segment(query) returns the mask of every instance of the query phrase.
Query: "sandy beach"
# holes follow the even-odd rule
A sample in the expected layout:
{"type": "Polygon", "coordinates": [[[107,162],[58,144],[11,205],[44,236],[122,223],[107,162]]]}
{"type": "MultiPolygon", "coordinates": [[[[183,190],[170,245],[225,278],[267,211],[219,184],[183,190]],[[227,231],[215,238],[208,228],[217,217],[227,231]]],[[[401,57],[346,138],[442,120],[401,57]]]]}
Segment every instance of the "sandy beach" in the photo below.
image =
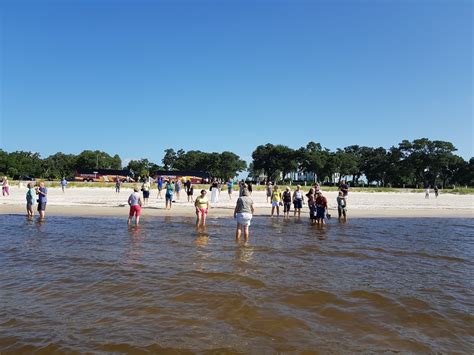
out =
{"type": "MultiPolygon", "coordinates": [[[[433,194],[426,200],[423,193],[398,192],[382,193],[350,192],[348,200],[348,217],[357,217],[469,217],[474,217],[474,195],[441,194],[437,199],[433,194]]],[[[128,210],[127,199],[132,189],[123,189],[118,195],[113,189],[103,188],[85,188],[68,188],[64,194],[60,188],[49,188],[47,211],[47,215],[86,216],[127,216],[128,210]]],[[[152,189],[148,205],[142,208],[142,216],[190,216],[194,215],[193,203],[188,202],[184,192],[181,193],[180,199],[176,199],[171,210],[166,210],[164,198],[157,199],[157,189],[152,189]]],[[[15,186],[10,188],[10,196],[0,198],[0,214],[23,214],[25,210],[25,199],[26,189],[15,186]]],[[[218,203],[212,205],[209,217],[216,217],[231,216],[239,193],[234,190],[231,201],[226,191],[222,191],[218,203]]],[[[271,206],[266,201],[266,195],[264,191],[254,191],[252,197],[255,203],[256,215],[270,215],[271,206]]],[[[332,216],[337,216],[336,192],[325,192],[332,216]]],[[[302,212],[303,216],[307,216],[308,208],[304,204],[302,212]]],[[[199,194],[195,191],[194,198],[199,194]]]]}

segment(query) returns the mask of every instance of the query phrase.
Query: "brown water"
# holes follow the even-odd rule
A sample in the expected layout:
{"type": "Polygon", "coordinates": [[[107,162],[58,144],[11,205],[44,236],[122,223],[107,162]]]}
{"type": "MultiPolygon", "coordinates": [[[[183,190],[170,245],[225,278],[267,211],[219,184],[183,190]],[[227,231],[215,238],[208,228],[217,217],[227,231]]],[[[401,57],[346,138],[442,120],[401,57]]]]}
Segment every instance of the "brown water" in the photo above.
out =
{"type": "Polygon", "coordinates": [[[233,241],[234,221],[227,219],[211,219],[206,232],[196,232],[192,219],[147,218],[139,229],[128,229],[123,218],[71,218],[51,217],[44,223],[29,222],[19,216],[0,216],[0,353],[37,351],[44,352],[195,352],[262,353],[316,351],[328,353],[400,351],[405,352],[472,352],[474,344],[474,272],[473,220],[462,219],[355,219],[346,224],[331,223],[322,230],[308,225],[307,221],[255,218],[251,230],[251,241],[247,246],[233,241]]]}

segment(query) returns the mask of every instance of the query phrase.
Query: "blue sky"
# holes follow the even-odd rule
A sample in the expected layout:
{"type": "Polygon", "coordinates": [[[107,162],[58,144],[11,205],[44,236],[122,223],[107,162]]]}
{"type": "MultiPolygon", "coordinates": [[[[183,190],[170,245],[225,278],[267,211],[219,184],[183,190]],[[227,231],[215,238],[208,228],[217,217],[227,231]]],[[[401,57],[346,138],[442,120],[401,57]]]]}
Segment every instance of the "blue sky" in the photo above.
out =
{"type": "Polygon", "coordinates": [[[458,154],[467,159],[473,155],[472,76],[472,1],[361,0],[345,1],[208,1],[131,1],[120,0],[46,1],[0,0],[1,32],[1,119],[0,148],[8,151],[21,150],[38,151],[44,157],[57,152],[78,153],[85,149],[100,149],[127,159],[147,158],[159,164],[166,148],[209,151],[231,150],[250,162],[253,148],[264,143],[283,144],[298,148],[313,140],[331,149],[354,144],[389,147],[405,139],[426,138],[452,141],[459,150],[458,154]]]}

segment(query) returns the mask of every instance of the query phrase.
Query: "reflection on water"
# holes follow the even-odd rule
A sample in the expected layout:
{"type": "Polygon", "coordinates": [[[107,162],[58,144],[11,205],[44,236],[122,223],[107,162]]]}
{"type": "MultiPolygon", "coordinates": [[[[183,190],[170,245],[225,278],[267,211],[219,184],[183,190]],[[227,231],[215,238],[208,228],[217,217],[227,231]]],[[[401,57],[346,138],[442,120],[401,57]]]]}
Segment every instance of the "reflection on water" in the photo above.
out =
{"type": "Polygon", "coordinates": [[[305,220],[257,217],[253,220],[249,243],[234,242],[235,225],[232,219],[209,219],[206,227],[195,228],[194,218],[146,218],[139,227],[127,227],[126,220],[113,218],[72,218],[50,217],[44,224],[18,216],[0,216],[0,300],[0,352],[36,351],[123,352],[205,351],[240,352],[298,352],[319,350],[323,352],[471,352],[474,334],[473,259],[472,221],[465,219],[354,219],[345,224],[333,220],[325,227],[312,226],[305,220]]]}

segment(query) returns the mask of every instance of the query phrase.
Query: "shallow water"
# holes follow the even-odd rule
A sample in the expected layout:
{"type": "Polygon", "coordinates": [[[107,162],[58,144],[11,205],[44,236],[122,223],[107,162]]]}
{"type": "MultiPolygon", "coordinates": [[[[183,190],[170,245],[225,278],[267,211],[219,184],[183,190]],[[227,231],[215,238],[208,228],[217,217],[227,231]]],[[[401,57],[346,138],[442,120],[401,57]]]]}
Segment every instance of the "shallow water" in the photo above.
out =
{"type": "Polygon", "coordinates": [[[333,221],[323,229],[310,226],[306,220],[298,221],[256,217],[252,223],[250,244],[234,242],[234,221],[227,219],[210,219],[206,231],[195,231],[193,219],[173,218],[147,218],[139,228],[127,228],[124,218],[89,218],[49,217],[45,223],[29,221],[20,216],[0,216],[0,352],[34,351],[95,352],[198,352],[215,351],[241,353],[320,351],[324,352],[392,351],[413,352],[471,352],[474,345],[474,263],[473,220],[464,219],[352,219],[346,225],[333,221]]]}

